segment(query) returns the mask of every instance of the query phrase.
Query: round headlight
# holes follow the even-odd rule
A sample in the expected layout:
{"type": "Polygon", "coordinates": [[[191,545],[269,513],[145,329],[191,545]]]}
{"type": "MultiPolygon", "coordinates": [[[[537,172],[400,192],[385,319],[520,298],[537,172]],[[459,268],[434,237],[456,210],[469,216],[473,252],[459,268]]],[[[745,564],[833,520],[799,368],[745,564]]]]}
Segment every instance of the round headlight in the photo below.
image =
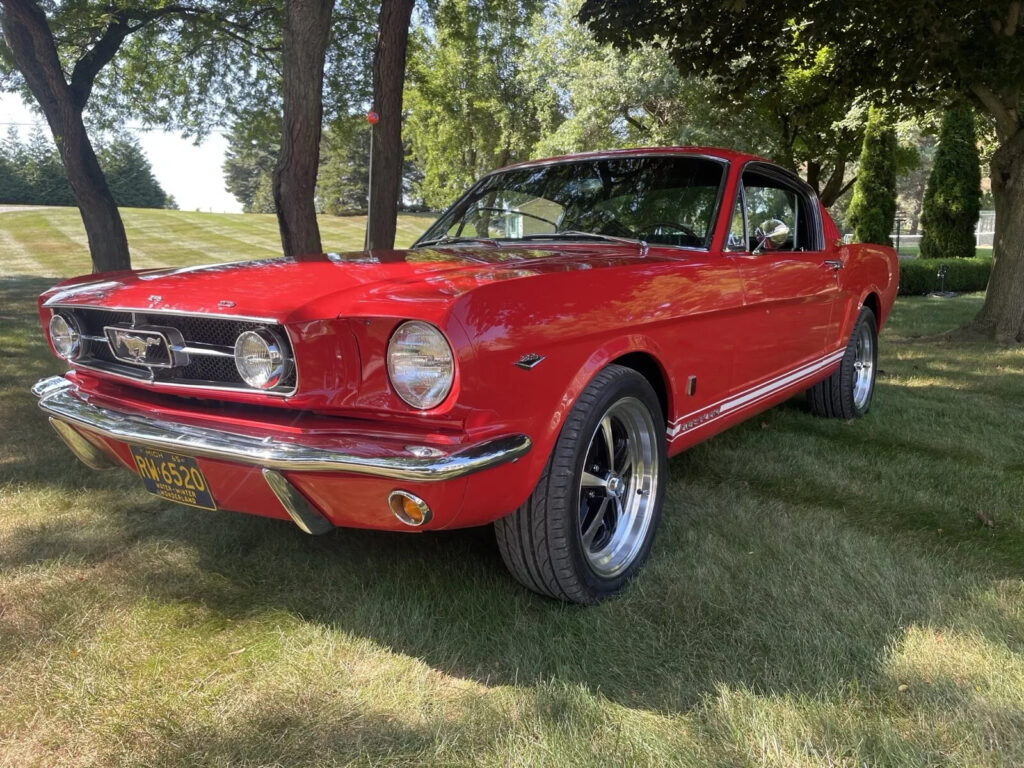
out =
{"type": "Polygon", "coordinates": [[[236,340],[234,348],[235,365],[240,376],[251,387],[262,389],[269,389],[279,384],[286,376],[290,370],[290,362],[285,353],[285,347],[276,333],[266,328],[260,328],[255,330],[242,332],[236,340]]]}
{"type": "Polygon", "coordinates": [[[51,341],[58,355],[65,359],[72,360],[78,357],[81,351],[81,334],[74,319],[58,314],[54,314],[49,323],[49,333],[51,341]]]}
{"type": "Polygon", "coordinates": [[[441,331],[427,323],[419,321],[407,321],[399,326],[392,336],[388,346],[387,363],[389,376],[393,387],[402,400],[414,408],[424,410],[435,407],[443,401],[450,391],[454,376],[454,358],[451,348],[441,331]]]}

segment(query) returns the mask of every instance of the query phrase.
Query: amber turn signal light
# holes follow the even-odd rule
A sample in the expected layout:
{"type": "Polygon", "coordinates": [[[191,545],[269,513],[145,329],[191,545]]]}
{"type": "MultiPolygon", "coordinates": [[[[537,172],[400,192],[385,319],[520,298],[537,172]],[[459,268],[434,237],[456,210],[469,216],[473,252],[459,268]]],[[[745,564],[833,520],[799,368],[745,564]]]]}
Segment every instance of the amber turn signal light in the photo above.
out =
{"type": "Polygon", "coordinates": [[[427,523],[431,518],[431,512],[428,506],[422,499],[405,491],[397,490],[388,495],[388,504],[392,512],[402,523],[414,527],[418,527],[427,523]]]}

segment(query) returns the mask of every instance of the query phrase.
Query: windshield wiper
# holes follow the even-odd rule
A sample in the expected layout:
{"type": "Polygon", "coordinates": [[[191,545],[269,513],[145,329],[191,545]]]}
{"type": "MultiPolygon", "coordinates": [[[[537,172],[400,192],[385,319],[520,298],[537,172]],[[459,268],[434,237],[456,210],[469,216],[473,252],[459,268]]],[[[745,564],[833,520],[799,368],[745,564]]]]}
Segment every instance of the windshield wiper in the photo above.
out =
{"type": "Polygon", "coordinates": [[[445,235],[441,237],[417,243],[412,247],[416,248],[428,246],[441,245],[480,243],[500,247],[500,243],[496,240],[492,238],[463,236],[453,236],[445,235]]]}
{"type": "Polygon", "coordinates": [[[523,236],[520,240],[569,239],[578,239],[585,238],[596,239],[640,246],[646,249],[647,243],[642,240],[609,235],[606,234],[573,230],[563,230],[558,232],[534,234],[523,236]]]}

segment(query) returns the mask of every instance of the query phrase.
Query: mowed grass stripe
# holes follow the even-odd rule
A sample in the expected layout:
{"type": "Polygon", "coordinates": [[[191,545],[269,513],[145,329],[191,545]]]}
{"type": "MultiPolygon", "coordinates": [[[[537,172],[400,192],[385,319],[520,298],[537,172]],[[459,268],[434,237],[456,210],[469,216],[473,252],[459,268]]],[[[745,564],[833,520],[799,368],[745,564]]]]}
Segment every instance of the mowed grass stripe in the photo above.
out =
{"type": "Polygon", "coordinates": [[[45,273],[44,264],[33,255],[33,250],[27,247],[10,232],[0,228],[0,265],[0,274],[4,274],[4,267],[12,274],[21,274],[32,275],[45,273]]]}
{"type": "MultiPolygon", "coordinates": [[[[183,266],[277,256],[282,252],[276,216],[256,214],[219,214],[123,208],[122,215],[135,268],[183,266]]],[[[0,213],[0,242],[15,244],[0,252],[0,275],[54,275],[66,277],[91,271],[87,241],[77,208],[52,207],[0,213]]],[[[319,216],[324,250],[342,252],[362,249],[365,232],[365,217],[341,217],[319,216]]],[[[406,247],[433,222],[432,214],[407,214],[399,217],[395,247],[406,247]]]]}
{"type": "Polygon", "coordinates": [[[77,210],[72,210],[77,222],[77,232],[75,221],[68,216],[68,209],[50,209],[0,213],[0,230],[5,240],[16,244],[15,259],[9,263],[0,253],[0,274],[25,274],[54,275],[69,274],[67,266],[60,265],[90,264],[86,239],[77,210]],[[20,267],[19,260],[26,260],[37,265],[36,271],[26,273],[17,271],[20,267]]]}

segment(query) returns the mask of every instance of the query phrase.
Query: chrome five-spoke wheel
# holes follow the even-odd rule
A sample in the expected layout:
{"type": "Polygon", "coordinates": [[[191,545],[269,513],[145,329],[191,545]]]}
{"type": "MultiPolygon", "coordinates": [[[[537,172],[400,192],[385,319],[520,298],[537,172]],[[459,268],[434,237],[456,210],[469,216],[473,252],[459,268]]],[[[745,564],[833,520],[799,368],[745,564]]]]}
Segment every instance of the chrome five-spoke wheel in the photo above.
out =
{"type": "Polygon", "coordinates": [[[603,577],[614,577],[631,563],[644,542],[653,517],[654,493],[658,480],[658,467],[654,442],[656,431],[650,413],[644,404],[635,398],[628,396],[615,403],[600,421],[590,440],[579,485],[579,522],[583,551],[594,571],[603,577]]]}
{"type": "Polygon", "coordinates": [[[853,385],[852,394],[854,406],[858,410],[866,410],[870,400],[874,384],[875,372],[875,340],[872,327],[867,323],[859,323],[855,332],[856,343],[853,366],[853,385]]]}
{"type": "Polygon", "coordinates": [[[860,417],[868,411],[872,398],[877,370],[877,320],[872,309],[866,305],[861,307],[839,366],[830,376],[814,385],[807,391],[810,408],[815,414],[826,417],[848,419],[860,417]]]}
{"type": "Polygon", "coordinates": [[[523,506],[495,523],[496,537],[503,559],[514,577],[534,591],[571,602],[594,603],[617,593],[638,570],[648,555],[660,516],[667,462],[664,418],[658,397],[647,379],[636,370],[611,364],[596,375],[579,396],[562,425],[544,471],[532,495],[523,506]]]}

